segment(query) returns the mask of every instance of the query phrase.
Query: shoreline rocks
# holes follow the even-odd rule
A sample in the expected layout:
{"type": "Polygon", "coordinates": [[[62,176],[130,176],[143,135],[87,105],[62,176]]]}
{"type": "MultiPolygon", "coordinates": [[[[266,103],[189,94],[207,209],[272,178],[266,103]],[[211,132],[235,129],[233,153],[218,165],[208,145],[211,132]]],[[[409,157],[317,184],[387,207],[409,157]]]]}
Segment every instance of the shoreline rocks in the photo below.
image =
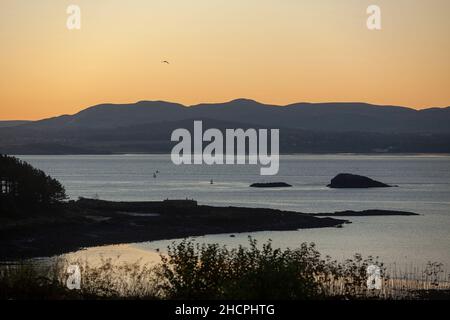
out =
{"type": "Polygon", "coordinates": [[[333,227],[344,224],[348,221],[340,218],[322,217],[314,217],[307,214],[295,211],[286,211],[267,208],[227,207],[220,207],[201,205],[193,206],[191,202],[173,200],[169,203],[178,205],[169,205],[164,201],[121,202],[90,199],[81,200],[64,203],[56,217],[51,219],[16,221],[8,226],[2,225],[0,244],[0,261],[8,261],[18,259],[52,256],[74,251],[87,247],[193,237],[211,234],[232,234],[265,231],[294,231],[300,229],[333,227]]]}
{"type": "Polygon", "coordinates": [[[272,183],[254,183],[250,185],[250,187],[257,188],[280,188],[291,187],[293,186],[284,182],[274,182],[272,183]]]}

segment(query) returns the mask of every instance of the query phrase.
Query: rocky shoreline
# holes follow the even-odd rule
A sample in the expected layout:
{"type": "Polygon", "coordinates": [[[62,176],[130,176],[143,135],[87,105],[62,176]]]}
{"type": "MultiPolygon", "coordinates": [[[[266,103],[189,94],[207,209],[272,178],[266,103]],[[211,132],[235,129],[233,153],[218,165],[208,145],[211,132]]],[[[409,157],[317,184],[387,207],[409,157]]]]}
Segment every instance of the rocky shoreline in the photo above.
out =
{"type": "MultiPolygon", "coordinates": [[[[153,202],[119,202],[85,199],[67,202],[51,215],[8,221],[2,221],[0,229],[0,261],[7,261],[56,255],[75,251],[85,247],[172,239],[211,234],[252,232],[261,231],[285,231],[309,228],[340,227],[350,221],[332,217],[334,213],[310,215],[298,212],[259,208],[229,207],[218,207],[199,205],[193,200],[169,200],[153,202]]],[[[385,210],[382,215],[390,215],[385,210]]]]}
{"type": "Polygon", "coordinates": [[[64,204],[58,211],[50,216],[5,222],[1,223],[0,252],[0,261],[4,261],[56,255],[74,251],[85,247],[171,239],[210,234],[294,230],[307,228],[337,227],[349,221],[327,217],[321,218],[297,212],[258,208],[228,207],[218,207],[198,205],[195,200],[170,200],[155,202],[117,202],[87,199],[82,199],[64,204]]]}

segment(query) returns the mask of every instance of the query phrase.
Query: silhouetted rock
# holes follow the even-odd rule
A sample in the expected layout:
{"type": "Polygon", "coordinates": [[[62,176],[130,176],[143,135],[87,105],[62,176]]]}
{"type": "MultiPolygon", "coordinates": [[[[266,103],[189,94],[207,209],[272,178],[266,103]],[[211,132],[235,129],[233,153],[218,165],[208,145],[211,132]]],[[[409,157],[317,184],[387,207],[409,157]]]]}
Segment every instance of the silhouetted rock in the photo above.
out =
{"type": "Polygon", "coordinates": [[[254,183],[250,185],[250,187],[259,188],[275,188],[288,187],[292,187],[292,185],[282,182],[276,182],[272,183],[254,183]]]}
{"type": "Polygon", "coordinates": [[[364,176],[345,173],[341,173],[332,179],[330,184],[327,185],[328,187],[333,188],[372,188],[393,187],[389,185],[372,179],[364,176]]]}

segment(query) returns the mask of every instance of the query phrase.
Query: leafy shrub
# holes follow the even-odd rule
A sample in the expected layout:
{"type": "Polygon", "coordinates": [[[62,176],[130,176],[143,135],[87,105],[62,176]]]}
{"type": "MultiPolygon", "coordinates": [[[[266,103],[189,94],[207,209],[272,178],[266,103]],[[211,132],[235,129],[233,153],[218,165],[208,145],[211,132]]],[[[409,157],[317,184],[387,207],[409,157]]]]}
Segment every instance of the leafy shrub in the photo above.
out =
{"type": "Polygon", "coordinates": [[[229,249],[225,246],[221,247],[217,244],[201,245],[185,240],[178,244],[172,244],[169,248],[167,256],[162,255],[161,277],[166,280],[162,285],[169,299],[320,299],[338,295],[343,296],[355,295],[366,290],[366,269],[368,265],[374,263],[373,259],[363,260],[360,255],[355,256],[355,260],[348,260],[342,264],[330,260],[330,258],[322,259],[314,244],[302,243],[298,249],[274,249],[270,241],[259,249],[256,240],[249,238],[249,247],[240,246],[236,249],[229,249]]]}

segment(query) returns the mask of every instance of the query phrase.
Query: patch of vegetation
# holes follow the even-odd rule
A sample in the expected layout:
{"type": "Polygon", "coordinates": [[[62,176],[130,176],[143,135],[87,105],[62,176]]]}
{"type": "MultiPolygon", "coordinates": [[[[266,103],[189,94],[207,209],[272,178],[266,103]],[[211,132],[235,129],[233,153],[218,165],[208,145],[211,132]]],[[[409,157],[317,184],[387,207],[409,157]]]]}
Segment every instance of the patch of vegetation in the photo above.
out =
{"type": "Polygon", "coordinates": [[[339,263],[327,257],[322,259],[314,244],[302,243],[298,249],[274,249],[270,241],[259,248],[256,241],[250,238],[249,246],[232,249],[216,244],[200,245],[188,240],[169,246],[167,254],[161,255],[162,262],[155,266],[140,263],[116,262],[111,259],[104,259],[93,265],[85,261],[73,261],[69,263],[79,265],[81,276],[81,288],[77,290],[69,290],[66,286],[68,261],[58,260],[45,266],[34,263],[26,263],[0,267],[0,299],[165,299],[212,300],[221,299],[244,300],[267,299],[275,300],[338,299],[431,299],[439,298],[449,299],[450,285],[449,279],[442,281],[442,266],[438,264],[429,264],[423,274],[422,279],[415,282],[411,279],[389,278],[382,263],[371,257],[364,259],[358,254],[351,259],[339,263]],[[380,266],[383,280],[383,290],[367,290],[367,267],[373,264],[380,266]]]}
{"type": "Polygon", "coordinates": [[[79,297],[78,292],[68,290],[60,278],[60,270],[57,264],[47,268],[38,267],[34,264],[23,262],[17,264],[4,266],[0,266],[0,299],[5,300],[29,300],[42,299],[46,300],[75,299],[79,297]]]}
{"type": "Polygon", "coordinates": [[[44,264],[29,262],[21,262],[17,264],[0,266],[0,300],[77,300],[132,299],[155,299],[163,296],[157,292],[159,280],[155,277],[158,276],[154,269],[146,264],[141,264],[139,260],[134,263],[116,263],[111,259],[102,259],[98,265],[90,265],[85,261],[69,261],[58,259],[49,264],[44,264]],[[81,276],[81,282],[80,289],[69,289],[67,285],[68,273],[68,265],[79,265],[81,276]]]}
{"type": "Polygon", "coordinates": [[[18,214],[27,210],[30,212],[37,210],[48,208],[67,198],[65,189],[59,181],[47,175],[41,170],[34,168],[29,164],[14,157],[0,154],[0,211],[3,216],[13,216],[18,214]]]}
{"type": "Polygon", "coordinates": [[[265,244],[259,250],[256,240],[249,238],[249,247],[240,246],[236,249],[229,249],[216,244],[200,245],[185,240],[177,245],[173,244],[169,249],[167,256],[162,256],[161,276],[167,281],[163,288],[169,299],[317,299],[353,297],[367,293],[367,267],[372,264],[383,265],[372,258],[363,259],[360,254],[342,264],[332,260],[328,257],[322,259],[314,244],[302,243],[298,249],[274,249],[270,241],[265,244]]]}

